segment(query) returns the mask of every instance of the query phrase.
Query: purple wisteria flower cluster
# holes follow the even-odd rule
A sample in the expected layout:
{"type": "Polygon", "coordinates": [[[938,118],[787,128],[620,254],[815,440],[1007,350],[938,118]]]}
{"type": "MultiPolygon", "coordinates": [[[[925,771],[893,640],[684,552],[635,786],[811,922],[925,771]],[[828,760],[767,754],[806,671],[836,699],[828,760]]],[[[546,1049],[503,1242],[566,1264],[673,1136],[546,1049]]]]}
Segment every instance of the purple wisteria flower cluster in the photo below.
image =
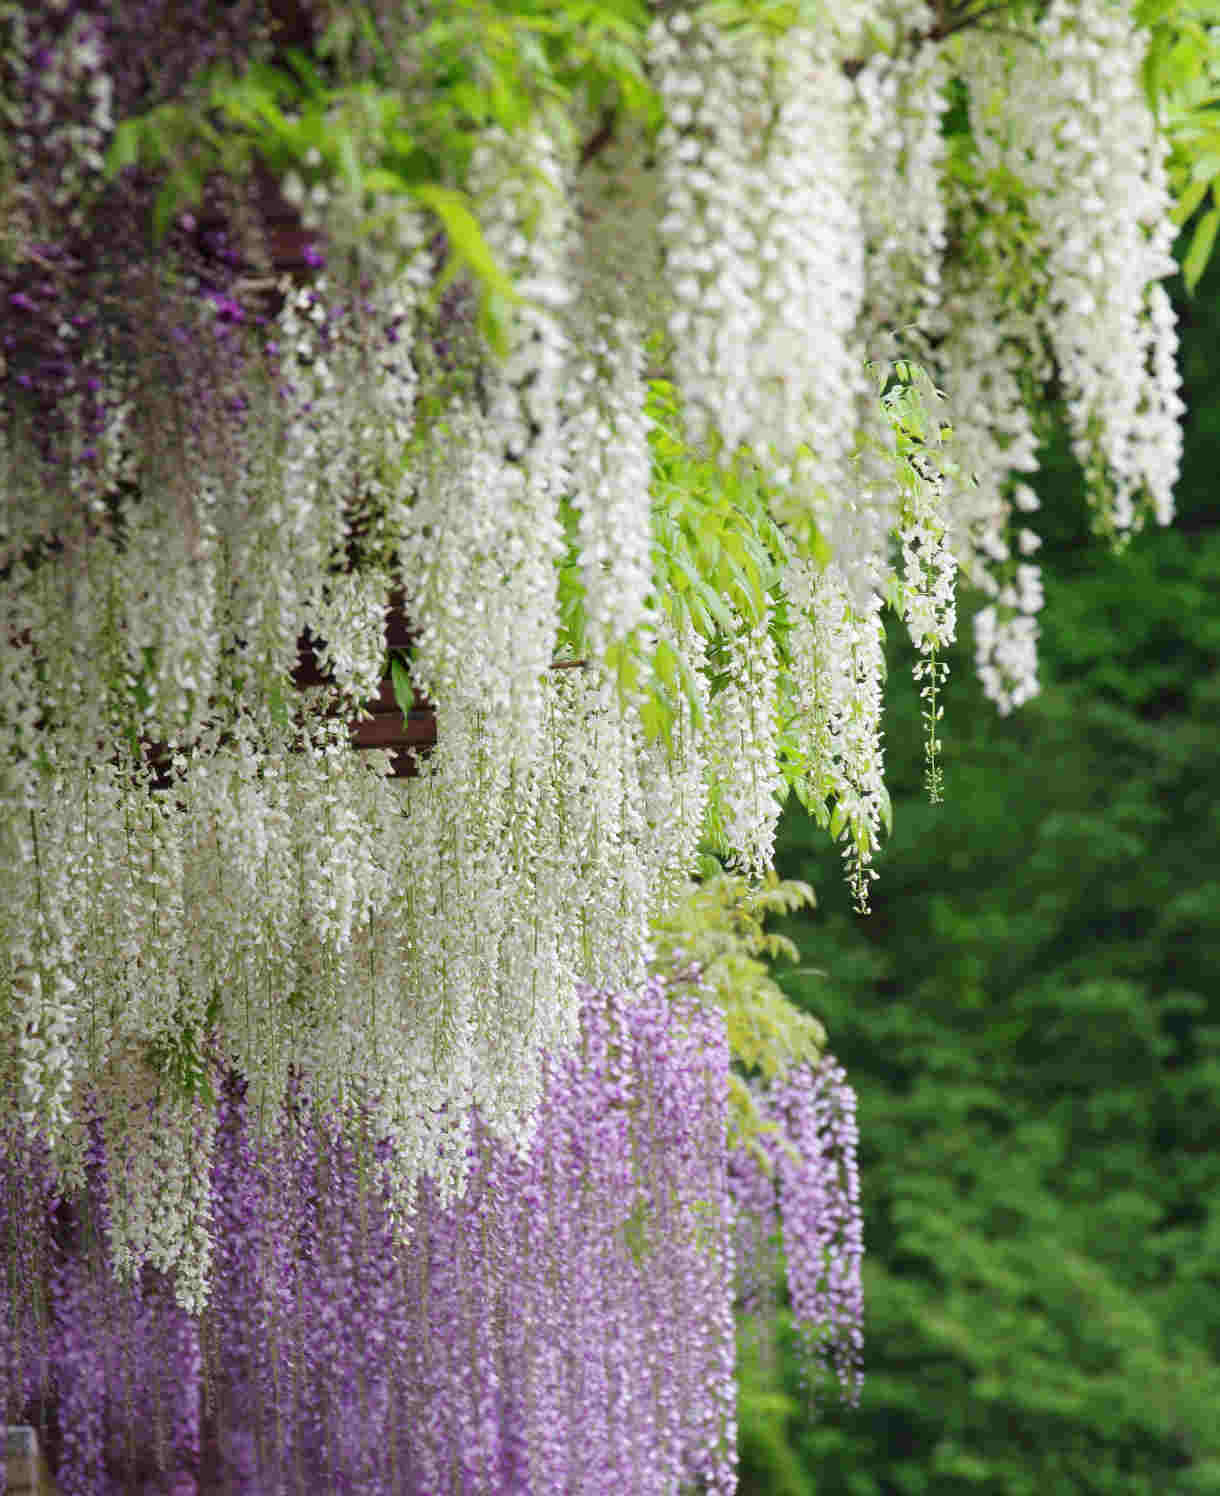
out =
{"type": "Polygon", "coordinates": [[[698,1474],[715,1490],[732,1490],[735,1451],[731,1237],[707,1224],[732,1220],[724,1141],[729,1056],[722,1024],[697,1005],[676,1005],[656,983],[638,997],[585,993],[581,1051],[548,1063],[546,1091],[530,1145],[519,1154],[475,1126],[468,1190],[446,1207],[425,1181],[404,1244],[396,1248],[374,1162],[326,1123],[304,1117],[277,1155],[255,1158],[238,1096],[229,1096],[218,1147],[213,1210],[218,1252],[211,1309],[204,1315],[204,1349],[216,1407],[206,1484],[225,1491],[496,1492],[669,1492],[698,1474]]]}
{"type": "Polygon", "coordinates": [[[805,1346],[804,1369],[832,1361],[842,1393],[857,1405],[862,1384],[863,1304],[861,1270],[863,1243],[857,1159],[858,1137],[854,1093],[843,1070],[828,1055],[816,1072],[805,1066],[797,1067],[759,1096],[761,1115],[775,1130],[760,1134],[760,1151],[735,1150],[730,1163],[731,1189],[736,1203],[735,1228],[740,1310],[765,1314],[772,1309],[780,1243],[793,1321],[805,1346]]]}
{"type": "Polygon", "coordinates": [[[114,371],[152,358],[153,367],[142,370],[150,387],[161,377],[187,379],[187,399],[227,393],[227,348],[211,336],[203,302],[231,287],[241,264],[223,240],[228,208],[210,185],[199,219],[172,224],[165,243],[154,249],[148,238],[149,211],[159,183],[134,166],[106,186],[102,163],[117,121],[179,95],[191,75],[210,62],[240,62],[266,50],[271,20],[264,0],[238,0],[233,5],[177,5],[165,0],[71,0],[52,6],[23,0],[0,15],[0,97],[6,99],[10,181],[0,181],[4,228],[0,248],[0,400],[12,412],[25,407],[41,458],[53,464],[93,462],[121,402],[114,371]]]}
{"type": "MultiPolygon", "coordinates": [[[[0,1238],[5,1256],[1,1282],[4,1292],[0,1317],[0,1413],[17,1411],[37,1402],[49,1379],[51,1326],[48,1293],[54,1266],[54,1228],[59,1189],[50,1156],[38,1141],[31,1142],[15,1117],[0,1124],[0,1238]]],[[[4,1461],[0,1461],[0,1491],[5,1477],[4,1461]]]]}
{"type": "Polygon", "coordinates": [[[24,1246],[8,1255],[8,1312],[0,1324],[0,1386],[9,1420],[52,1421],[62,1496],[211,1492],[250,1496],[286,1492],[419,1493],[670,1493],[697,1479],[705,1491],[735,1490],[735,1300],[750,1297],[736,1258],[782,1223],[793,1315],[819,1350],[833,1349],[841,1379],[853,1374],[860,1342],[860,1228],[855,1167],[854,1099],[838,1067],[796,1071],[766,1096],[768,1168],[725,1145],[730,1054],[722,1015],[654,980],[636,995],[583,990],[581,1047],[547,1062],[546,1093],[530,1140],[516,1152],[475,1124],[467,1192],[447,1204],[425,1179],[409,1222],[394,1224],[379,1170],[391,1145],[363,1130],[361,1113],[339,1126],[289,1097],[290,1124],[272,1145],[257,1145],[239,1079],[226,1083],[211,1187],[216,1259],[210,1304],[197,1321],[177,1307],[171,1285],[152,1270],[117,1284],[105,1260],[105,1158],[97,1140],[66,1231],[46,1160],[15,1141],[0,1161],[0,1233],[24,1246]]]}

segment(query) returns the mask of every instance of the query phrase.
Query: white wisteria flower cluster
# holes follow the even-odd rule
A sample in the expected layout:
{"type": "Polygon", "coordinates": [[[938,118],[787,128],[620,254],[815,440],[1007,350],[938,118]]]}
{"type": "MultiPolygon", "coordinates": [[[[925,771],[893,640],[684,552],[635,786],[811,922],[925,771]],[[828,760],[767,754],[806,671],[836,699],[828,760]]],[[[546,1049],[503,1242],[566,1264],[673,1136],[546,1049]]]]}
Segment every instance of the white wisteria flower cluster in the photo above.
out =
{"type": "Polygon", "coordinates": [[[808,495],[842,492],[855,425],[842,417],[865,384],[857,327],[864,289],[864,243],[850,144],[854,91],[833,57],[829,36],[800,30],[787,37],[782,58],[750,38],[730,37],[680,14],[653,28],[653,63],[668,118],[658,140],[665,211],[660,226],[673,305],[667,326],[674,344],[674,371],[690,407],[694,439],[714,429],[729,452],[744,442],[769,464],[782,484],[796,483],[808,495]]]}
{"type": "Polygon", "coordinates": [[[988,36],[970,37],[962,49],[963,68],[971,89],[972,123],[984,168],[1009,172],[1027,195],[1028,221],[1045,261],[1045,292],[1039,300],[1039,322],[1063,379],[1075,453],[1091,478],[1113,528],[1123,532],[1143,523],[1135,501],[1143,494],[1161,524],[1169,523],[1181,452],[1179,379],[1174,366],[1177,341],[1161,279],[1177,269],[1170,251],[1175,237],[1165,163],[1168,146],[1157,130],[1142,89],[1140,70],[1145,42],[1126,7],[1100,0],[1055,0],[1026,42],[996,47],[988,36]]]}
{"type": "MultiPolygon", "coordinates": [[[[160,421],[168,394],[135,356],[93,359],[112,419],[90,449],[70,419],[58,468],[41,461],[9,406],[0,425],[0,1101],[49,1138],[66,1175],[80,1178],[93,1127],[129,1166],[109,1179],[115,1263],[172,1269],[189,1305],[207,1296],[210,1228],[202,1196],[216,1080],[228,1066],[246,1077],[251,1116],[270,1128],[290,1086],[354,1118],[369,1107],[391,1150],[400,1220],[423,1173],[447,1196],[463,1188],[473,1107],[494,1136],[524,1147],[542,1088],[544,1058],[578,1039],[578,984],[632,989],[648,970],[651,920],[681,897],[709,846],[751,876],[770,871],[780,804],[792,788],[843,847],[849,883],[864,910],[890,811],[883,764],[884,599],[895,604],[919,653],[933,798],[945,652],[955,636],[957,574],[986,595],[975,621],[976,667],[1003,712],[1037,692],[1037,447],[1030,400],[1058,370],[1077,446],[1116,532],[1169,518],[1180,443],[1173,315],[1159,280],[1172,269],[1164,163],[1139,83],[1139,34],[1118,0],[1053,0],[1031,41],[1018,31],[932,40],[930,7],[861,2],[781,35],[670,9],[650,27],[643,62],[659,98],[656,128],[625,118],[600,159],[581,160],[579,128],[554,101],[519,130],[480,128],[461,173],[479,227],[456,274],[422,201],[376,194],[399,255],[363,259],[364,285],[337,252],[310,288],[283,285],[283,310],[252,342],[222,442],[160,421]],[[356,751],[349,730],[390,672],[384,624],[393,599],[404,602],[411,643],[397,669],[434,712],[437,743],[396,780],[386,753],[356,751]],[[874,377],[900,354],[927,369],[924,427],[874,377]],[[953,79],[967,95],[973,147],[943,131],[953,79]],[[308,633],[328,683],[297,689],[299,640],[308,633]],[[519,292],[481,302],[488,260],[519,292]]],[[[83,52],[63,75],[107,103],[101,60],[83,52]]],[[[210,302],[183,339],[238,339],[210,302]]],[[[338,237],[360,219],[350,195],[330,229],[338,237]]]]}
{"type": "Polygon", "coordinates": [[[586,629],[591,647],[600,655],[608,642],[625,639],[651,622],[650,596],[652,591],[651,458],[645,409],[644,352],[642,340],[630,321],[606,311],[595,311],[593,323],[580,345],[586,357],[569,386],[569,418],[563,428],[574,505],[579,515],[579,543],[586,629]]]}
{"type": "MultiPolygon", "coordinates": [[[[854,78],[856,117],[851,135],[865,241],[866,294],[861,318],[869,353],[876,358],[892,357],[899,330],[935,309],[940,300],[941,258],[947,242],[946,205],[940,185],[945,163],[945,144],[940,121],[949,104],[945,90],[950,68],[941,48],[927,41],[909,54],[893,55],[879,49],[854,78]]],[[[931,7],[919,1],[905,8],[904,25],[910,30],[928,31],[932,20],[931,7]]]]}
{"type": "Polygon", "coordinates": [[[731,849],[730,862],[755,878],[773,866],[775,834],[779,816],[782,779],[777,760],[776,656],[766,613],[752,628],[742,630],[732,641],[728,663],[729,682],[712,702],[710,764],[722,838],[731,849]]]}
{"type": "Polygon", "coordinates": [[[795,740],[804,758],[818,806],[833,801],[829,824],[832,836],[843,842],[843,853],[857,909],[868,910],[868,884],[878,876],[871,862],[891,810],[884,780],[881,719],[884,664],[880,593],[873,590],[860,610],[841,571],[833,561],[820,572],[798,557],[788,566],[783,579],[784,590],[796,620],[791,639],[792,671],[796,687],[794,702],[797,714],[795,740]]]}

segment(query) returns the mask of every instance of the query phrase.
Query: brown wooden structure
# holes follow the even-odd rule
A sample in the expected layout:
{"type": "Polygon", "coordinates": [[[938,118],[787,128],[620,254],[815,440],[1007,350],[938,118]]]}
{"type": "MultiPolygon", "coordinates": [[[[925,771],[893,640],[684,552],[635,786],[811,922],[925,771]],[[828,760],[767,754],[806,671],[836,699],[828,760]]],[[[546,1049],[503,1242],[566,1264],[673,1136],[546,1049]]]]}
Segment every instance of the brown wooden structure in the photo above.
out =
{"type": "MultiPolygon", "coordinates": [[[[410,750],[424,751],[432,747],[436,740],[435,710],[427,700],[417,694],[411,709],[405,716],[398,702],[390,679],[383,679],[378,695],[367,705],[372,715],[351,723],[353,745],[360,749],[394,749],[392,764],[395,777],[409,777],[416,771],[410,750]]],[[[298,639],[298,664],[293,676],[294,685],[299,689],[328,682],[331,677],[321,669],[312,637],[306,632],[298,639]]],[[[399,592],[392,594],[385,627],[386,651],[404,650],[410,646],[412,635],[403,606],[403,595],[399,592]]]]}

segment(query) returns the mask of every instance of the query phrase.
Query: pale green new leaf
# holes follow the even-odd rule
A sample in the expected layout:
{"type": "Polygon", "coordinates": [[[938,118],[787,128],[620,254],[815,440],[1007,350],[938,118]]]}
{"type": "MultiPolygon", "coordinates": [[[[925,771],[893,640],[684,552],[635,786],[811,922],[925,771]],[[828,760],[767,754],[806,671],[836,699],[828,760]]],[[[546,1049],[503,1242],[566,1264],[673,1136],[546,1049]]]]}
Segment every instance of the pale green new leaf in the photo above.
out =
{"type": "Polygon", "coordinates": [[[408,668],[397,653],[391,655],[391,678],[395,699],[406,720],[409,716],[414,704],[414,690],[408,668]]]}
{"type": "Polygon", "coordinates": [[[1182,267],[1183,278],[1189,290],[1193,292],[1210,258],[1220,224],[1220,208],[1213,207],[1198,223],[1182,267]]]}

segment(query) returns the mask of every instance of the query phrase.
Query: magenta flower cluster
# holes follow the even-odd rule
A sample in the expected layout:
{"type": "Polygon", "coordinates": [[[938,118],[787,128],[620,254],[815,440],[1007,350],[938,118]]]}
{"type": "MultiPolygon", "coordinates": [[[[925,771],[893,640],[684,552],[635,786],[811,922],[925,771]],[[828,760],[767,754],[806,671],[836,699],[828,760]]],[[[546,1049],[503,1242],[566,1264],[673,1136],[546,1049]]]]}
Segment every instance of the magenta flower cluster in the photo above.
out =
{"type": "Polygon", "coordinates": [[[735,1298],[750,1291],[735,1258],[782,1223],[793,1312],[814,1345],[850,1376],[859,1352],[859,1230],[852,1095],[836,1066],[795,1073],[767,1097],[771,1169],[725,1147],[730,1057],[722,1015],[653,981],[638,995],[585,991],[580,1049],[549,1061],[545,1097],[531,1141],[516,1152],[476,1125],[467,1193],[448,1204],[425,1182],[406,1230],[396,1236],[379,1174],[390,1144],[360,1137],[359,1118],[342,1130],[294,1103],[275,1147],[256,1145],[238,1080],[225,1087],[212,1183],[215,1260],[211,1305],[197,1323],[178,1310],[169,1284],[153,1275],[118,1286],[102,1260],[104,1158],[94,1149],[88,1194],[77,1202],[70,1232],[56,1218],[48,1162],[22,1146],[5,1151],[0,1183],[3,1238],[33,1244],[8,1254],[11,1313],[0,1325],[0,1374],[10,1422],[40,1398],[58,1424],[59,1487],[64,1496],[207,1492],[252,1496],[283,1492],[418,1493],[663,1493],[699,1479],[705,1491],[735,1490],[735,1298]],[[49,1288],[40,1329],[37,1282],[49,1288]]]}

